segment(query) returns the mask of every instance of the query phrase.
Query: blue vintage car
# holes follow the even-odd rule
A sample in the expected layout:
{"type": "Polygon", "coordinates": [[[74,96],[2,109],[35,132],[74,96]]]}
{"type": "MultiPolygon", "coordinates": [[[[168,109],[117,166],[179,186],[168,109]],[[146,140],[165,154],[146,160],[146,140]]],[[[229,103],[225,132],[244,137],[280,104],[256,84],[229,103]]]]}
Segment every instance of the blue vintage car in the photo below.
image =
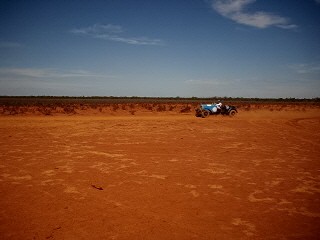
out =
{"type": "Polygon", "coordinates": [[[202,117],[204,118],[209,116],[210,115],[220,115],[218,114],[225,115],[234,116],[238,112],[236,107],[234,106],[224,105],[213,103],[211,104],[201,104],[196,110],[196,117],[202,117]]]}

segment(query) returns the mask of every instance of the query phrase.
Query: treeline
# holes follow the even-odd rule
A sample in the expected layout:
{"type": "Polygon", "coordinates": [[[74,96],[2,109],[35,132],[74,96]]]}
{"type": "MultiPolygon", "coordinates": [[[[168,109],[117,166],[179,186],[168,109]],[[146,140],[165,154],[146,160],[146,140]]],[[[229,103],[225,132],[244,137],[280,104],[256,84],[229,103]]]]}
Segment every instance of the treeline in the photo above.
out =
{"type": "Polygon", "coordinates": [[[202,98],[158,97],[160,98],[152,97],[77,97],[37,96],[0,96],[0,115],[10,115],[33,114],[37,115],[74,114],[89,112],[99,114],[108,114],[118,112],[126,112],[133,115],[137,112],[165,112],[188,113],[193,112],[198,107],[200,103],[211,103],[223,100],[223,104],[236,106],[239,110],[244,111],[266,110],[275,111],[285,111],[289,110],[306,111],[306,109],[320,109],[320,103],[319,98],[315,99],[299,99],[291,98],[281,99],[241,98],[232,98],[222,97],[202,98]]]}
{"type": "Polygon", "coordinates": [[[0,96],[0,101],[8,99],[13,100],[72,100],[97,100],[109,102],[114,102],[112,101],[121,102],[175,102],[179,103],[192,102],[214,102],[218,101],[235,102],[320,102],[320,98],[256,98],[234,97],[219,97],[217,96],[204,98],[202,97],[150,97],[128,96],[0,96]]]}
{"type": "Polygon", "coordinates": [[[94,106],[98,105],[117,104],[186,104],[190,104],[194,105],[202,103],[212,103],[220,101],[226,104],[230,104],[240,106],[240,105],[257,104],[275,104],[279,103],[284,104],[313,104],[320,105],[320,98],[308,99],[284,98],[241,98],[221,97],[201,98],[193,97],[189,98],[179,97],[115,97],[111,96],[105,97],[98,96],[84,97],[56,96],[0,96],[0,106],[55,106],[68,106],[76,104],[81,106],[84,105],[94,106]]]}

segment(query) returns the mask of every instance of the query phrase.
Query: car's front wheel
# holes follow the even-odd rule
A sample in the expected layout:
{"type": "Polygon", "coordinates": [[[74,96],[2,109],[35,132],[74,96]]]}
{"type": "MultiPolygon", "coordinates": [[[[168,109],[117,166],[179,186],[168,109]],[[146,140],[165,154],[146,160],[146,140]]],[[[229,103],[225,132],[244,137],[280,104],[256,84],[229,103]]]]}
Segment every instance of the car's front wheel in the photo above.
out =
{"type": "Polygon", "coordinates": [[[202,117],[205,118],[209,116],[210,114],[209,110],[203,110],[202,113],[202,117]]]}

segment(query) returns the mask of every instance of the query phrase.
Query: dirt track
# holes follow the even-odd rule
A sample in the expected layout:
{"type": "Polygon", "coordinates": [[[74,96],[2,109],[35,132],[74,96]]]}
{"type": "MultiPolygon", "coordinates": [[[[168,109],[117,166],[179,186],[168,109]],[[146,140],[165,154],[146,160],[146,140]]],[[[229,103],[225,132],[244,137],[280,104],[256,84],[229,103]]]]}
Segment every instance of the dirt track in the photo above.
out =
{"type": "Polygon", "coordinates": [[[235,239],[317,239],[320,231],[320,110],[311,112],[266,112],[262,111],[241,113],[235,118],[222,117],[196,118],[191,114],[170,115],[162,114],[146,116],[92,116],[0,117],[0,195],[0,239],[235,239]]]}

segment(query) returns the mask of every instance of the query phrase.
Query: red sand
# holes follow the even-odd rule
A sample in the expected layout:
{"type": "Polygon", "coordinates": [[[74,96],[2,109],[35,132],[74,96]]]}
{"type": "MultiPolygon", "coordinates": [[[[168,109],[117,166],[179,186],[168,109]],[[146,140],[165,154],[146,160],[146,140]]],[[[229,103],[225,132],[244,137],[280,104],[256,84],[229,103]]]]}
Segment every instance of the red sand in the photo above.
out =
{"type": "Polygon", "coordinates": [[[318,239],[320,227],[320,110],[279,112],[261,111],[240,113],[236,118],[222,117],[197,118],[190,114],[168,114],[113,116],[0,116],[0,195],[0,239],[215,239],[318,239]]]}

